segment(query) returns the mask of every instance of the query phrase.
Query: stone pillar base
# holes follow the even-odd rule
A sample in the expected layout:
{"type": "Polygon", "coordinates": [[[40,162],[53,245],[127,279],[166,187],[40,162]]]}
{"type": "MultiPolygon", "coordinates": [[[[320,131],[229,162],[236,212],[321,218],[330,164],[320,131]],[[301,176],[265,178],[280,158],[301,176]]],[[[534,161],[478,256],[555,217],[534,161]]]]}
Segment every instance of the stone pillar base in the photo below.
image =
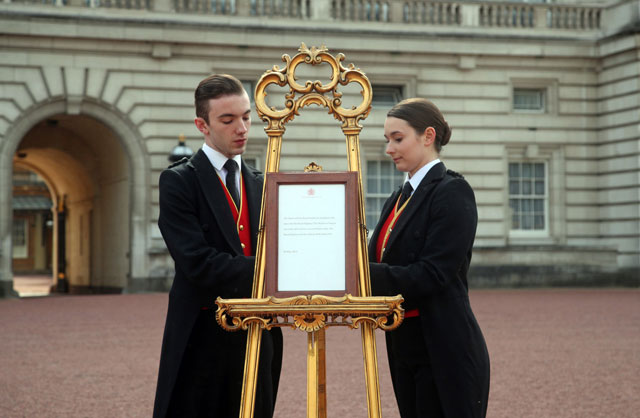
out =
{"type": "Polygon", "coordinates": [[[127,288],[124,291],[124,293],[134,293],[157,292],[168,292],[170,289],[173,281],[173,277],[150,277],[146,278],[131,278],[129,279],[127,288]]]}
{"type": "Polygon", "coordinates": [[[13,281],[0,280],[0,299],[5,298],[17,298],[20,296],[13,289],[13,281]]]}
{"type": "Polygon", "coordinates": [[[636,288],[640,287],[640,272],[639,268],[621,269],[614,271],[604,271],[597,267],[580,265],[540,265],[536,266],[524,265],[472,265],[468,274],[468,279],[470,288],[512,288],[561,287],[621,287],[636,288]]]}

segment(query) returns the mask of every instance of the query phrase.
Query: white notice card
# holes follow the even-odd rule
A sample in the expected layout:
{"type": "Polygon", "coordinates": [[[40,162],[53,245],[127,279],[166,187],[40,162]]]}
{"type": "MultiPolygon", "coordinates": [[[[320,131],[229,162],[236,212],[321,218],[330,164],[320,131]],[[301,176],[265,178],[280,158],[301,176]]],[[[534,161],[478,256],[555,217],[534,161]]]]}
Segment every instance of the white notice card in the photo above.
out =
{"type": "Polygon", "coordinates": [[[278,291],[312,291],[316,290],[337,291],[345,290],[345,184],[304,184],[288,185],[280,184],[278,190],[278,291]]]}

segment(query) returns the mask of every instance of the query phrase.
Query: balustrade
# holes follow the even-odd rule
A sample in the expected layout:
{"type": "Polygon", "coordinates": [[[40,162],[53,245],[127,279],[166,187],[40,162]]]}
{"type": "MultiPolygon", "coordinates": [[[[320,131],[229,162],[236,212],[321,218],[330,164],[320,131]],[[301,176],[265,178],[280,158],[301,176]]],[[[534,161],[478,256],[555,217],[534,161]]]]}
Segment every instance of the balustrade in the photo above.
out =
{"type": "Polygon", "coordinates": [[[144,10],[154,10],[153,4],[154,0],[4,0],[4,3],[24,4],[45,5],[76,7],[103,8],[125,9],[144,10]]]}
{"type": "Polygon", "coordinates": [[[563,7],[557,6],[549,6],[547,13],[547,25],[549,28],[583,30],[596,29],[600,29],[600,22],[601,10],[594,8],[563,7]]]}
{"type": "Polygon", "coordinates": [[[174,0],[174,9],[176,12],[189,13],[207,13],[219,15],[243,15],[273,17],[284,17],[295,18],[310,17],[310,4],[311,0],[174,0]]]}
{"type": "Polygon", "coordinates": [[[333,0],[331,6],[331,17],[337,20],[358,21],[371,21],[386,22],[390,21],[390,7],[388,1],[362,0],[333,0]]]}
{"type": "Polygon", "coordinates": [[[370,0],[4,0],[4,3],[27,4],[40,4],[60,6],[102,8],[135,9],[154,11],[240,16],[299,18],[318,20],[387,22],[405,24],[419,24],[460,27],[478,26],[487,27],[553,29],[581,31],[601,29],[602,7],[594,6],[551,4],[531,4],[496,1],[444,1],[370,0]]]}
{"type": "Polygon", "coordinates": [[[5,0],[4,2],[6,3],[27,4],[37,4],[50,5],[65,6],[69,3],[68,2],[67,0],[13,0],[9,1],[5,0]]]}
{"type": "Polygon", "coordinates": [[[181,13],[207,13],[223,15],[236,15],[236,0],[173,0],[174,11],[181,13]]]}
{"type": "Polygon", "coordinates": [[[250,0],[250,16],[270,16],[293,17],[310,17],[310,2],[313,0],[250,0]]]}
{"type": "Polygon", "coordinates": [[[424,23],[434,25],[452,25],[456,26],[461,24],[460,3],[425,1],[405,1],[403,5],[403,12],[402,21],[405,23],[424,23]]]}
{"type": "Polygon", "coordinates": [[[479,18],[480,26],[518,27],[526,28],[535,26],[534,17],[534,6],[528,5],[483,4],[479,10],[480,15],[479,18]]]}
{"type": "Polygon", "coordinates": [[[90,7],[101,7],[110,8],[127,9],[148,10],[152,10],[152,0],[86,0],[86,5],[90,7]]]}

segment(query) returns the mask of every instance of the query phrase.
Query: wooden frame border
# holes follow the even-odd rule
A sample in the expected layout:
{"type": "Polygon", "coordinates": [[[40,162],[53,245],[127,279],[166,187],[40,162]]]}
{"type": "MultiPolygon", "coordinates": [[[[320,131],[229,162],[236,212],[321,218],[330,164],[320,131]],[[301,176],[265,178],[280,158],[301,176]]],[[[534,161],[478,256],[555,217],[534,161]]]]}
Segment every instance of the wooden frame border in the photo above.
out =
{"type": "MultiPolygon", "coordinates": [[[[265,227],[267,232],[265,284],[266,296],[274,296],[280,298],[298,296],[302,293],[313,295],[320,294],[330,296],[342,296],[346,294],[358,296],[357,245],[358,233],[358,209],[356,204],[358,179],[357,172],[348,172],[293,173],[266,173],[266,195],[267,205],[266,210],[268,214],[265,227]],[[322,289],[303,291],[278,291],[278,226],[279,196],[278,189],[279,185],[308,185],[328,184],[345,184],[345,283],[344,290],[323,291],[322,289]]],[[[319,257],[319,260],[327,261],[319,257]]]]}

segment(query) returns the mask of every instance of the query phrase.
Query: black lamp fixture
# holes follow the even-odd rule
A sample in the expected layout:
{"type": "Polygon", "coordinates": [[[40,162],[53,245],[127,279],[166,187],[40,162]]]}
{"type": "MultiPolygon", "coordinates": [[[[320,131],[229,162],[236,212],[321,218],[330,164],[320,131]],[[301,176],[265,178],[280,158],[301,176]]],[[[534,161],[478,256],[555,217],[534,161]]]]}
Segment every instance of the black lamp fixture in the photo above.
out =
{"type": "Polygon", "coordinates": [[[178,145],[174,147],[168,157],[168,160],[173,163],[178,161],[185,157],[189,157],[195,152],[185,144],[185,135],[180,133],[179,138],[178,145]]]}

